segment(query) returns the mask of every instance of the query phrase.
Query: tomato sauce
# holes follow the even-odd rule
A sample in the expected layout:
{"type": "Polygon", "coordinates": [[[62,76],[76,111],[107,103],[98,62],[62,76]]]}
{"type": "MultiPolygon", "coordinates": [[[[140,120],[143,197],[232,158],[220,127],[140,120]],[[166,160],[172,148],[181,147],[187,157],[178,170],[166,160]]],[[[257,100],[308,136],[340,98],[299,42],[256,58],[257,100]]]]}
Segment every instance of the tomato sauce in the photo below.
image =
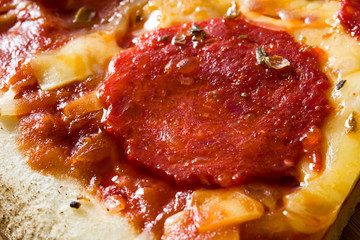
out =
{"type": "MultiPolygon", "coordinates": [[[[119,1],[29,1],[27,6],[20,10],[15,20],[0,31],[0,69],[2,89],[12,88],[17,90],[16,98],[25,101],[23,115],[19,117],[19,129],[18,148],[27,156],[29,164],[34,170],[59,177],[68,176],[80,181],[90,193],[94,194],[103,201],[105,209],[111,213],[125,215],[138,229],[150,230],[160,239],[165,219],[185,208],[194,190],[242,183],[251,197],[264,202],[268,213],[281,213],[283,196],[299,187],[292,172],[299,157],[321,153],[313,144],[318,142],[322,133],[318,130],[329,109],[323,92],[327,87],[326,76],[317,70],[316,54],[309,50],[300,53],[300,47],[285,32],[275,32],[257,27],[244,20],[224,20],[218,19],[195,23],[206,32],[196,29],[189,35],[190,24],[157,31],[141,36],[137,45],[115,58],[105,83],[102,88],[102,96],[107,108],[112,105],[123,114],[121,122],[108,108],[109,118],[103,123],[103,111],[96,111],[77,118],[65,117],[62,111],[63,106],[88,93],[95,91],[104,80],[102,74],[90,76],[83,82],[71,84],[53,91],[41,91],[28,63],[28,59],[35,54],[57,48],[78,35],[101,27],[114,13],[119,1]],[[190,166],[194,171],[193,175],[187,170],[182,172],[167,171],[165,164],[158,170],[150,156],[157,153],[160,159],[167,156],[174,157],[176,165],[182,168],[178,153],[184,145],[183,139],[191,151],[184,155],[195,157],[204,154],[212,160],[209,165],[201,166],[192,161],[190,166]],[[261,45],[269,56],[278,55],[290,60],[291,66],[276,70],[258,63],[256,59],[256,49],[261,45]],[[79,7],[95,8],[96,16],[89,22],[78,25],[73,20],[79,7]],[[234,166],[234,155],[240,154],[239,164],[234,167],[242,174],[232,182],[227,176],[235,173],[220,166],[225,165],[234,166]],[[169,142],[164,148],[161,142],[152,140],[161,131],[169,142]],[[167,117],[181,123],[174,128],[174,136],[170,136],[169,127],[174,126],[165,121],[167,117]],[[122,75],[119,67],[121,59],[126,68],[134,69],[122,75]],[[185,45],[180,35],[173,46],[170,42],[173,36],[185,33],[185,45]],[[169,60],[170,55],[176,60],[169,65],[166,75],[161,74],[169,60]],[[126,108],[115,99],[130,99],[126,108]],[[260,186],[254,188],[252,178],[259,178],[260,186]],[[275,134],[275,124],[286,126],[275,134]],[[200,134],[200,129],[206,130],[211,136],[206,140],[206,133],[200,134]],[[304,143],[299,139],[305,134],[310,137],[304,143]],[[147,143],[157,147],[149,150],[144,149],[147,143]],[[269,164],[269,168],[265,172],[259,165],[269,164]],[[278,145],[269,144],[266,139],[282,143],[278,145]],[[226,163],[220,163],[220,153],[225,157],[226,163]],[[130,85],[136,87],[140,92],[131,92],[130,85]],[[288,161],[278,160],[277,154],[285,157],[288,161]],[[255,158],[254,162],[249,163],[245,156],[255,158]],[[210,173],[204,177],[203,172],[207,166],[210,173]],[[263,115],[267,108],[274,109],[267,115],[263,115]],[[236,141],[249,143],[244,145],[235,145],[236,141]],[[153,78],[147,83],[139,78],[153,78]],[[300,105],[299,97],[305,105],[307,111],[300,105]],[[294,122],[284,118],[289,113],[294,122]],[[272,151],[276,152],[269,157],[263,155],[272,151]],[[153,118],[152,127],[145,125],[153,118]],[[174,77],[170,83],[164,76],[174,77]],[[169,52],[158,54],[161,48],[169,52]],[[293,107],[296,111],[286,108],[286,104],[293,107]],[[147,95],[153,104],[147,104],[147,95]],[[150,117],[137,117],[145,113],[150,117]],[[199,129],[190,132],[197,124],[199,129]],[[243,127],[245,133],[237,133],[243,127]],[[262,144],[264,148],[258,148],[256,144],[262,144]],[[269,177],[276,180],[262,180],[269,177]],[[248,36],[239,38],[238,34],[248,36]],[[240,149],[246,151],[242,156],[240,149]],[[110,94],[110,88],[116,92],[110,94]],[[257,131],[258,137],[252,137],[257,131]],[[177,173],[181,180],[176,180],[177,173]],[[136,102],[137,97],[143,101],[136,102]],[[238,69],[244,70],[242,75],[238,69]]],[[[261,223],[242,225],[241,236],[249,236],[261,223]]],[[[288,227],[283,235],[295,237],[295,233],[288,227]]],[[[315,165],[321,168],[321,159],[314,161],[315,165]]],[[[281,225],[284,220],[280,217],[274,219],[281,225]]],[[[12,1],[7,1],[5,5],[12,9],[12,1]]]]}

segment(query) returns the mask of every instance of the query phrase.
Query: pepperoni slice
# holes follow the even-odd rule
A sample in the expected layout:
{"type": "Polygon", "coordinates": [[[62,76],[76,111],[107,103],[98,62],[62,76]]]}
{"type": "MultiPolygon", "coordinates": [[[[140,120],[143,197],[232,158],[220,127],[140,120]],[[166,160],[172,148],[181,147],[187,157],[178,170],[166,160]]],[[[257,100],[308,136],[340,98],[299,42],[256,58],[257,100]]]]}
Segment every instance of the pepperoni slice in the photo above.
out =
{"type": "Polygon", "coordinates": [[[360,1],[358,0],[342,0],[342,6],[340,11],[339,12],[338,16],[342,24],[348,33],[349,33],[357,40],[359,40],[360,34],[360,1]]]}
{"type": "Polygon", "coordinates": [[[113,134],[123,143],[128,161],[144,167],[157,174],[169,177],[180,185],[199,184],[229,186],[239,184],[250,178],[276,178],[292,175],[295,164],[308,150],[303,145],[312,150],[311,155],[316,156],[318,167],[321,163],[321,155],[318,141],[307,141],[306,145],[301,142],[310,131],[313,139],[319,139],[319,128],[329,110],[329,105],[324,93],[328,86],[327,78],[318,68],[318,63],[312,50],[303,50],[286,32],[267,29],[242,19],[229,20],[221,19],[212,19],[206,21],[181,25],[155,31],[141,36],[135,47],[121,53],[112,60],[106,80],[98,92],[107,110],[104,116],[107,131],[113,134]],[[263,63],[264,58],[280,63],[289,63],[282,66],[263,63]]]}

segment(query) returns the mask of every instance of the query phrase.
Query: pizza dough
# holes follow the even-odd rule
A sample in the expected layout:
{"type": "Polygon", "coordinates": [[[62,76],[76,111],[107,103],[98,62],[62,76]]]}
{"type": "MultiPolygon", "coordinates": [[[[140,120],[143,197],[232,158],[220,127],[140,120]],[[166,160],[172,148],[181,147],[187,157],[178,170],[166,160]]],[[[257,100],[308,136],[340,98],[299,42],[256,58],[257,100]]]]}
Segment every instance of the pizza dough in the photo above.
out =
{"type": "Polygon", "coordinates": [[[88,194],[75,182],[68,179],[58,180],[51,176],[45,176],[30,169],[26,164],[23,157],[18,151],[15,146],[16,128],[15,124],[16,120],[2,117],[0,131],[0,146],[1,150],[0,163],[0,228],[3,233],[11,239],[31,239],[35,238],[40,239],[135,239],[138,234],[128,222],[122,217],[118,215],[109,214],[99,202],[88,194]],[[77,197],[83,194],[89,198],[89,200],[78,200],[81,204],[79,209],[71,208],[70,203],[77,200],[77,197]]]}

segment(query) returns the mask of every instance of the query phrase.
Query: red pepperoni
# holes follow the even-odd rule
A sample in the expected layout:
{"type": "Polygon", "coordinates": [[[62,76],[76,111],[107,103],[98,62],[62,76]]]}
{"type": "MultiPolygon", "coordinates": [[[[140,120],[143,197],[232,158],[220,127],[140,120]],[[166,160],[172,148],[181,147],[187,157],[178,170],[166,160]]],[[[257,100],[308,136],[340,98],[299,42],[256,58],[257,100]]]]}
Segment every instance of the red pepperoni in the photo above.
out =
{"type": "Polygon", "coordinates": [[[308,132],[322,134],[313,130],[320,127],[329,110],[329,106],[323,91],[328,87],[327,78],[318,68],[318,64],[313,52],[309,50],[302,50],[287,32],[270,30],[241,19],[232,20],[212,19],[194,24],[205,31],[197,29],[195,37],[188,33],[192,23],[158,30],[141,36],[135,47],[121,53],[112,60],[106,80],[100,90],[100,97],[107,109],[104,119],[107,131],[113,134],[123,143],[128,161],[142,166],[157,174],[168,176],[180,185],[199,184],[229,186],[239,184],[250,178],[276,178],[293,175],[295,163],[309,150],[316,160],[317,167],[321,164],[320,147],[314,145],[319,141],[307,141],[306,145],[308,149],[304,149],[302,141],[308,132]],[[278,70],[258,63],[256,56],[256,48],[263,48],[268,56],[278,55],[289,61],[291,65],[278,70]]]}
{"type": "Polygon", "coordinates": [[[357,40],[359,40],[360,34],[360,1],[358,0],[342,0],[342,7],[340,11],[339,12],[338,16],[342,24],[348,33],[349,33],[357,40]]]}

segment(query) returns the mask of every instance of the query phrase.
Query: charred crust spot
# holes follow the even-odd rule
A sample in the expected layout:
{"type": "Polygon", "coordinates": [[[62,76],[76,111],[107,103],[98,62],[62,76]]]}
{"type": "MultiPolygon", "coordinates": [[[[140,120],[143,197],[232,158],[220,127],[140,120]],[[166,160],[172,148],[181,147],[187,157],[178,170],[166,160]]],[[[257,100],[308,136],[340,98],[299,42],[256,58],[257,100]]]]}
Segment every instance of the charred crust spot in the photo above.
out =
{"type": "Polygon", "coordinates": [[[77,201],[73,201],[70,203],[70,207],[72,208],[79,209],[81,205],[81,203],[77,201]]]}

